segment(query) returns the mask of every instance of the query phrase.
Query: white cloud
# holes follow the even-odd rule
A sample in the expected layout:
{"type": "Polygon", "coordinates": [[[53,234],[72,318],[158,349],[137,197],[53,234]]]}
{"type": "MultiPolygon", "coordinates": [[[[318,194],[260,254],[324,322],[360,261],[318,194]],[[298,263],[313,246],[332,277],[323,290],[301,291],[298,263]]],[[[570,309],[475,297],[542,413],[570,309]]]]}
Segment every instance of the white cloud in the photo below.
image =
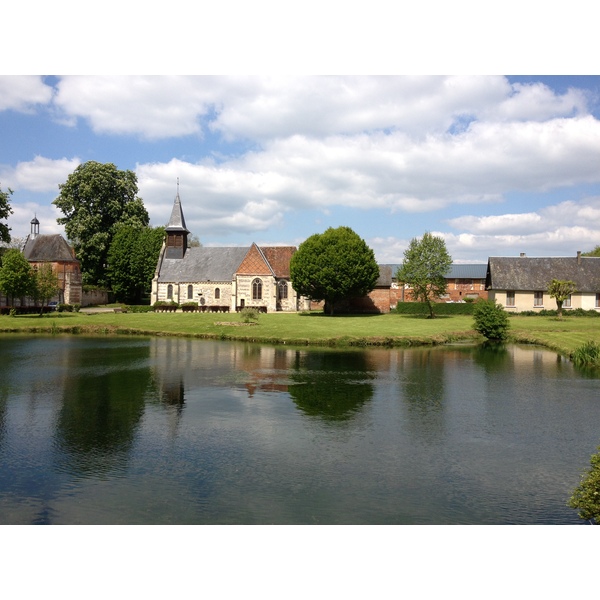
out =
{"type": "Polygon", "coordinates": [[[511,121],[544,120],[587,113],[586,98],[580,91],[570,90],[561,96],[542,84],[510,84],[506,78],[498,76],[409,76],[272,77],[180,76],[68,76],[60,80],[55,102],[67,118],[86,118],[95,132],[101,133],[135,135],[152,140],[202,134],[203,125],[231,140],[241,139],[258,140],[280,139],[300,134],[309,137],[323,137],[379,130],[397,130],[417,138],[464,127],[473,120],[511,121]]]}
{"type": "Polygon", "coordinates": [[[35,106],[49,103],[53,94],[53,89],[44,83],[41,77],[29,75],[25,76],[0,76],[0,111],[13,109],[20,112],[32,112],[35,106]]]}
{"type": "Polygon", "coordinates": [[[32,161],[19,162],[14,168],[0,168],[0,178],[2,182],[16,191],[23,192],[29,191],[34,192],[54,192],[58,195],[58,185],[65,182],[68,177],[81,162],[78,158],[51,159],[40,156],[36,156],[32,161]]]}

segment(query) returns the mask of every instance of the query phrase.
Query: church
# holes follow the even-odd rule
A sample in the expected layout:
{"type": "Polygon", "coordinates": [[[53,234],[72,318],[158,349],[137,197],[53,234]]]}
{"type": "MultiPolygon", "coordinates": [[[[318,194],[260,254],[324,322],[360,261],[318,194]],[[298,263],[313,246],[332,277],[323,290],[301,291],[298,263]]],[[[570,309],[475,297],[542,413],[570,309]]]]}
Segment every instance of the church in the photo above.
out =
{"type": "Polygon", "coordinates": [[[297,248],[290,246],[259,246],[254,243],[249,247],[202,247],[188,246],[189,231],[186,226],[180,199],[177,192],[152,284],[151,303],[161,302],[196,305],[203,311],[226,312],[238,311],[246,307],[251,307],[263,312],[292,312],[306,308],[292,287],[290,277],[290,261],[297,248]]]}

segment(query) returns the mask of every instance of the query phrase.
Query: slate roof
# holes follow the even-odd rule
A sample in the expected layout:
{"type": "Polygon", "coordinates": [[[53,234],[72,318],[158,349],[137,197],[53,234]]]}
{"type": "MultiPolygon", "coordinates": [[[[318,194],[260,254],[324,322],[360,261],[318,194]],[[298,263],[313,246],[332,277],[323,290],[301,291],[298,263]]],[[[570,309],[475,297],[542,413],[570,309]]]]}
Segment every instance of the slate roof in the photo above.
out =
{"type": "MultiPolygon", "coordinates": [[[[446,276],[446,279],[485,279],[487,271],[487,263],[475,264],[461,264],[453,263],[451,266],[449,271],[446,276]]],[[[403,265],[399,264],[385,264],[379,265],[380,269],[380,281],[383,275],[383,269],[390,272],[389,281],[391,285],[392,277],[395,278],[397,271],[403,265]]],[[[377,285],[381,285],[379,281],[377,285]]]]}
{"type": "Polygon", "coordinates": [[[185,221],[182,209],[180,200],[179,193],[177,193],[172,210],[168,225],[167,224],[166,231],[168,232],[179,231],[189,233],[186,227],[185,221]]]}
{"type": "Polygon", "coordinates": [[[479,264],[460,264],[452,263],[450,270],[446,276],[447,279],[485,279],[487,272],[487,264],[483,263],[479,264]]]}
{"type": "Polygon", "coordinates": [[[53,235],[44,235],[28,236],[23,249],[23,254],[26,259],[31,262],[79,262],[75,257],[72,249],[63,237],[59,234],[53,235]]]}
{"type": "Polygon", "coordinates": [[[187,249],[184,257],[180,259],[173,259],[163,258],[158,278],[158,282],[187,282],[208,281],[231,282],[234,274],[248,252],[249,247],[192,247],[187,249]]]}
{"type": "Polygon", "coordinates": [[[592,257],[546,257],[542,258],[526,257],[490,257],[488,261],[486,285],[486,289],[499,290],[546,291],[552,279],[573,281],[578,292],[600,292],[600,258],[592,257]]]}

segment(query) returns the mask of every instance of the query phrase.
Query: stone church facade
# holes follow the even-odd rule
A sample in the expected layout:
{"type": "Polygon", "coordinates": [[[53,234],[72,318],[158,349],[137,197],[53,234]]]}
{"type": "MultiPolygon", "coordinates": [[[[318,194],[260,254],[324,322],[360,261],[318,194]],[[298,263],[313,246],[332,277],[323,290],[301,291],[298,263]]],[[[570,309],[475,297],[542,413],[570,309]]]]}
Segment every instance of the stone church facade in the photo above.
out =
{"type": "Polygon", "coordinates": [[[179,304],[196,304],[199,310],[226,312],[239,310],[245,307],[252,307],[264,312],[293,311],[306,308],[291,285],[290,274],[290,261],[297,248],[289,246],[259,246],[253,243],[250,247],[188,247],[189,231],[186,226],[180,199],[177,193],[166,232],[165,241],[161,250],[152,284],[151,303],[162,302],[173,302],[179,304]]]}

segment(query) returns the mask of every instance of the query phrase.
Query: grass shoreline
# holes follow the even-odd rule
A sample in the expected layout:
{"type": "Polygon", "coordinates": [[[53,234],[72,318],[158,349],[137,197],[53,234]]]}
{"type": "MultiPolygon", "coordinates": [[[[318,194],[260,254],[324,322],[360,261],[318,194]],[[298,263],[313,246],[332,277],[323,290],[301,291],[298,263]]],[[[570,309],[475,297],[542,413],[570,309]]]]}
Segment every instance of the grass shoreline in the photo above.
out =
{"type": "MultiPolygon", "coordinates": [[[[484,338],[473,329],[472,316],[452,315],[428,319],[423,316],[391,314],[381,315],[343,315],[331,317],[318,313],[276,313],[261,315],[256,326],[245,327],[239,314],[169,313],[119,313],[109,312],[87,313],[81,312],[44,315],[0,316],[0,334],[59,334],[169,336],[300,346],[359,347],[404,347],[446,344],[456,342],[483,342],[484,338]]],[[[569,357],[576,348],[591,340],[600,344],[600,319],[570,316],[561,320],[545,316],[511,316],[509,342],[539,345],[569,357]]]]}

